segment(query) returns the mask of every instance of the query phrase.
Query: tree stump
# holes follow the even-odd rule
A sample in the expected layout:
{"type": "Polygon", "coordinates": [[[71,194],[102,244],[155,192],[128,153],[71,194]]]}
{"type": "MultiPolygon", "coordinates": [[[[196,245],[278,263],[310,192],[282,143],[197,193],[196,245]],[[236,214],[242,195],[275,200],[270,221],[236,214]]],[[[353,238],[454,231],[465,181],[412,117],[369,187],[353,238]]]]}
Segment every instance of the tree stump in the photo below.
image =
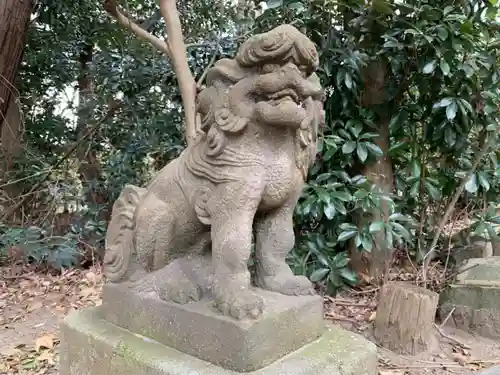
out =
{"type": "Polygon", "coordinates": [[[374,334],[380,345],[399,354],[413,355],[431,349],[436,343],[433,325],[438,303],[438,294],[424,288],[401,282],[394,282],[385,284],[382,289],[376,314],[374,334]]]}

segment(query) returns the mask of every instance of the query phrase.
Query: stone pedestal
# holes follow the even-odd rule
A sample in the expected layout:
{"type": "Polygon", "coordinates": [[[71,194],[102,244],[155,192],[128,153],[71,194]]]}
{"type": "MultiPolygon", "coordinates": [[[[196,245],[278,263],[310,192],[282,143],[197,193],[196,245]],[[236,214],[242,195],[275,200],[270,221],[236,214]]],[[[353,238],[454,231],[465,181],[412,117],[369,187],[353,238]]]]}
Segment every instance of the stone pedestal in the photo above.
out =
{"type": "Polygon", "coordinates": [[[367,375],[376,374],[377,359],[375,346],[360,336],[323,322],[322,300],[319,296],[295,297],[259,290],[266,302],[266,308],[260,319],[239,321],[222,315],[213,308],[209,300],[180,305],[135,293],[121,285],[105,285],[102,306],[73,313],[68,316],[62,326],[60,375],[144,375],[148,374],[169,375],[232,375],[244,372],[249,374],[262,375],[299,374],[303,375],[340,374],[367,375]]]}
{"type": "Polygon", "coordinates": [[[494,339],[500,339],[500,256],[492,256],[494,257],[472,259],[468,260],[462,267],[463,272],[459,274],[453,284],[442,294],[441,299],[440,316],[441,320],[448,318],[446,324],[486,337],[494,339]]]}

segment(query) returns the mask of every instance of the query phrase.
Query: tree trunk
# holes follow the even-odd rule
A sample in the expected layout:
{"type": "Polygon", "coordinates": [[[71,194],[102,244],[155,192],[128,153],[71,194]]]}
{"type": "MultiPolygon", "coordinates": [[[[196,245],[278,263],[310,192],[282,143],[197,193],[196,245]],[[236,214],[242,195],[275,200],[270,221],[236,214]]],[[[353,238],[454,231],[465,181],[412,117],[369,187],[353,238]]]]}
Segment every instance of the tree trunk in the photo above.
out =
{"type": "Polygon", "coordinates": [[[25,40],[33,5],[32,0],[0,0],[0,100],[0,119],[3,121],[8,110],[12,94],[15,93],[15,81],[22,58],[25,40]]]}
{"type": "MultiPolygon", "coordinates": [[[[8,174],[12,168],[13,160],[22,150],[22,117],[20,111],[20,105],[15,83],[22,59],[26,36],[28,30],[30,17],[33,7],[33,0],[0,0],[0,135],[1,139],[0,152],[0,180],[5,184],[9,179],[8,174]]],[[[7,201],[2,205],[5,211],[15,200],[18,193],[14,183],[4,188],[3,192],[7,195],[7,201]]]]}
{"type": "Polygon", "coordinates": [[[396,282],[391,282],[384,285],[382,289],[376,314],[374,335],[382,346],[399,354],[414,355],[433,348],[436,344],[433,325],[438,303],[438,294],[429,290],[408,283],[396,282]]]}
{"type": "MultiPolygon", "coordinates": [[[[79,171],[82,182],[87,191],[86,196],[87,203],[95,207],[105,205],[107,198],[107,194],[103,191],[102,176],[102,168],[95,151],[92,147],[92,138],[82,142],[81,140],[89,130],[91,128],[90,123],[92,107],[93,91],[92,82],[90,76],[89,68],[93,58],[93,45],[87,44],[81,53],[80,60],[81,69],[78,81],[79,89],[79,100],[77,132],[77,141],[79,144],[76,154],[80,162],[79,171]]],[[[106,220],[107,214],[105,209],[101,209],[98,219],[106,220]]]]}
{"type": "MultiPolygon", "coordinates": [[[[370,107],[375,107],[375,110],[378,114],[378,130],[379,136],[372,141],[382,150],[383,156],[379,157],[375,163],[366,166],[363,171],[366,177],[380,189],[382,194],[390,194],[393,190],[393,168],[392,163],[388,155],[389,145],[389,127],[390,115],[386,107],[387,101],[387,96],[385,92],[385,82],[389,73],[386,62],[380,58],[368,66],[363,73],[363,78],[365,90],[361,99],[363,106],[370,107]]],[[[392,247],[388,247],[386,243],[385,233],[380,231],[375,234],[374,247],[370,253],[358,251],[351,246],[351,260],[353,268],[357,271],[373,278],[380,278],[387,272],[392,255],[392,247]]],[[[375,221],[386,221],[389,215],[388,206],[385,201],[381,201],[381,210],[372,212],[372,218],[364,217],[357,218],[362,225],[366,220],[375,221]]]]}
{"type": "Polygon", "coordinates": [[[12,170],[14,159],[20,155],[22,151],[22,136],[23,134],[22,119],[20,108],[20,104],[15,96],[11,96],[10,103],[1,128],[0,169],[1,180],[4,185],[3,191],[8,201],[4,205],[4,209],[8,209],[15,201],[15,198],[21,193],[18,188],[20,187],[14,182],[9,174],[12,170]]]}

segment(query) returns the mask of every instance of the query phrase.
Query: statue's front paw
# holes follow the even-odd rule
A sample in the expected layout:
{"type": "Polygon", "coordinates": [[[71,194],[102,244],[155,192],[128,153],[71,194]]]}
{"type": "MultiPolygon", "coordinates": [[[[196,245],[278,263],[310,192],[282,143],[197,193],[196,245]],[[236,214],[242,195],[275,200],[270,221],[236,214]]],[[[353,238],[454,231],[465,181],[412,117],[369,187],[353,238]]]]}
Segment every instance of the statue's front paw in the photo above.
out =
{"type": "Polygon", "coordinates": [[[315,293],[313,286],[309,279],[303,276],[297,276],[291,272],[286,272],[278,273],[277,275],[269,276],[262,275],[257,278],[257,282],[258,286],[264,289],[286,295],[314,295],[315,293]]]}
{"type": "Polygon", "coordinates": [[[246,288],[238,292],[223,294],[217,298],[215,304],[222,314],[241,320],[246,318],[255,319],[262,315],[264,307],[264,300],[254,292],[246,288]]]}
{"type": "Polygon", "coordinates": [[[160,288],[159,294],[161,299],[165,301],[172,301],[179,304],[186,304],[190,302],[195,302],[200,300],[202,296],[201,288],[190,280],[186,278],[182,278],[174,282],[170,283],[160,288]]]}

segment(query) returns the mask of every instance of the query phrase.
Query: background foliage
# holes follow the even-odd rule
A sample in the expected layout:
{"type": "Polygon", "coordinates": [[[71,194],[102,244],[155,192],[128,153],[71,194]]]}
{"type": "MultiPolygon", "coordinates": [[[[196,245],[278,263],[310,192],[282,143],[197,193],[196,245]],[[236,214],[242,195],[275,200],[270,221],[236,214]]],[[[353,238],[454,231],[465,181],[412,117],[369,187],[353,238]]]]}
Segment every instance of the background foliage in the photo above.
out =
{"type": "MultiPolygon", "coordinates": [[[[461,211],[471,218],[469,230],[484,236],[495,236],[497,196],[500,192],[498,149],[500,86],[498,3],[494,0],[447,1],[421,0],[389,1],[271,0],[261,5],[250,2],[195,1],[179,4],[191,67],[198,79],[212,59],[233,55],[244,37],[289,21],[303,31],[317,44],[321,59],[319,74],[326,91],[326,122],[318,148],[317,161],[310,170],[308,183],[295,214],[297,242],[289,260],[295,271],[323,284],[331,294],[344,283],[356,284],[360,277],[380,276],[391,262],[393,248],[401,249],[416,262],[435,257],[428,252],[442,247],[449,227],[461,211]]],[[[8,257],[8,250],[20,246],[22,257],[59,267],[83,261],[100,249],[111,205],[125,183],[142,184],[184,148],[181,101],[174,74],[167,58],[128,33],[109,18],[98,0],[82,2],[41,0],[31,25],[18,83],[24,117],[23,153],[16,159],[15,166],[3,176],[3,186],[15,186],[15,194],[6,199],[6,206],[22,201],[15,214],[2,217],[0,244],[8,257]]],[[[148,0],[129,0],[121,4],[134,19],[142,21],[153,15],[158,5],[148,0]]],[[[150,30],[161,38],[164,29],[161,19],[150,30]]]]}

